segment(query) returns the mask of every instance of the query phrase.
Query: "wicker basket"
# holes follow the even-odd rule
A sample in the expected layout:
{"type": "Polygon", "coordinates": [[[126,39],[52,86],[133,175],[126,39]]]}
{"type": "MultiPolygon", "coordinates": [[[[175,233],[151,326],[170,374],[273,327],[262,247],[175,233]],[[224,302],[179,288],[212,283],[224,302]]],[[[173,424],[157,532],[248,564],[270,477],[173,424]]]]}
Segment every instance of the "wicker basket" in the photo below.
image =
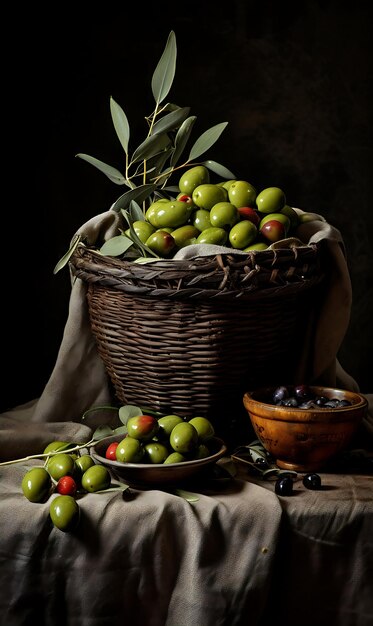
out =
{"type": "Polygon", "coordinates": [[[245,255],[231,254],[201,257],[187,260],[159,261],[147,264],[138,264],[102,255],[80,244],[69,262],[72,273],[87,283],[87,294],[92,331],[119,403],[147,406],[164,413],[176,413],[187,417],[203,415],[213,420],[219,430],[238,414],[244,413],[242,398],[245,391],[259,386],[295,382],[303,340],[311,319],[317,299],[315,293],[322,281],[321,246],[316,244],[273,250],[258,251],[245,255]]]}

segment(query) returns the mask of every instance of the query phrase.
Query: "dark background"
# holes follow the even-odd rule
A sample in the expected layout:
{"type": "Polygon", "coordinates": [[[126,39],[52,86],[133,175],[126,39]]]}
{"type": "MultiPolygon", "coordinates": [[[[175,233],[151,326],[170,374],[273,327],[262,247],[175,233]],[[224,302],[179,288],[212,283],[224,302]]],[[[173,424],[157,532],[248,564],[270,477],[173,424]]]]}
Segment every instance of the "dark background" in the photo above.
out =
{"type": "Polygon", "coordinates": [[[22,10],[11,9],[2,21],[2,162],[2,330],[3,380],[0,405],[3,410],[39,396],[54,366],[67,317],[70,286],[67,268],[54,276],[53,267],[66,250],[76,229],[91,217],[107,210],[123,191],[92,166],[74,157],[82,151],[123,170],[123,153],[112,124],[109,105],[110,95],[122,106],[130,122],[132,149],[146,137],[145,116],[153,111],[150,81],[171,29],[175,31],[178,50],[176,77],[168,99],[197,115],[194,139],[212,125],[225,121],[229,124],[218,142],[204,158],[214,158],[259,189],[272,185],[283,188],[290,205],[323,214],[344,236],[353,289],[353,303],[350,325],[339,355],[342,365],[358,382],[363,392],[373,392],[369,353],[372,348],[373,291],[372,206],[371,80],[372,34],[369,2],[333,0],[294,2],[232,0],[228,2],[165,2],[133,4],[128,15],[128,3],[106,3],[102,7],[70,8],[64,3],[49,13],[33,6],[22,10]]]}

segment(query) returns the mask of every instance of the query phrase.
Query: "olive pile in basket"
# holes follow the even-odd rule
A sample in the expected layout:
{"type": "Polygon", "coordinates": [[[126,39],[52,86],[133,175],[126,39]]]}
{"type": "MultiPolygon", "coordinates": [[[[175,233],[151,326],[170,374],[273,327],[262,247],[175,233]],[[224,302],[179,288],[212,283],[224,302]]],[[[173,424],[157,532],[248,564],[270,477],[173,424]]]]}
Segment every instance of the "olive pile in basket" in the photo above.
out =
{"type": "Polygon", "coordinates": [[[209,441],[215,436],[215,431],[211,422],[207,418],[195,416],[188,421],[177,415],[166,415],[158,419],[150,415],[137,415],[129,418],[127,422],[127,434],[121,441],[111,443],[108,447],[105,455],[108,459],[126,463],[173,464],[188,460],[201,459],[210,456],[209,441]]]}
{"type": "Polygon", "coordinates": [[[243,180],[231,180],[219,183],[211,183],[208,169],[202,165],[186,170],[179,180],[179,193],[175,199],[160,198],[152,203],[146,211],[144,222],[140,221],[134,224],[134,228],[140,239],[151,249],[163,257],[189,244],[204,243],[222,245],[242,250],[265,249],[272,243],[286,237],[298,223],[298,215],[292,208],[287,206],[284,192],[279,187],[270,187],[262,190],[259,194],[250,182],[243,180]]]}
{"type": "MultiPolygon", "coordinates": [[[[220,245],[243,251],[264,250],[271,244],[294,234],[300,220],[298,213],[286,203],[285,193],[278,187],[268,187],[258,193],[254,186],[246,180],[229,180],[211,183],[209,170],[203,165],[198,165],[185,171],[180,178],[178,184],[179,193],[174,197],[158,197],[152,201],[145,213],[144,219],[135,220],[132,225],[133,231],[129,227],[124,233],[130,240],[134,232],[144,245],[158,256],[165,258],[174,256],[177,251],[186,246],[199,243],[220,245]]],[[[105,252],[109,242],[101,251],[105,252]]]]}

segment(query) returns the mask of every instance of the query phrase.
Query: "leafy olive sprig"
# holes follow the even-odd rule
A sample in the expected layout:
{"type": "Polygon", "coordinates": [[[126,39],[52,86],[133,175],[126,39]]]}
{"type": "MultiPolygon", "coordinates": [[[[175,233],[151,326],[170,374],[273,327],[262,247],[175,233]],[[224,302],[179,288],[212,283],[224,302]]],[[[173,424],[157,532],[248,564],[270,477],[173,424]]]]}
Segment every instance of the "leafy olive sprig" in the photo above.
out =
{"type": "Polygon", "coordinates": [[[249,444],[240,446],[235,449],[231,455],[231,459],[246,464],[264,479],[283,477],[288,476],[294,478],[299,474],[293,470],[287,470],[278,468],[271,460],[265,449],[259,440],[255,440],[249,444]]]}
{"type": "MultiPolygon", "coordinates": [[[[178,192],[177,187],[166,186],[171,175],[184,168],[199,164],[206,167],[223,178],[235,178],[234,174],[227,168],[213,160],[197,161],[220,137],[229,122],[218,123],[206,130],[193,144],[186,159],[180,160],[192,133],[197,117],[190,114],[190,107],[182,107],[170,102],[164,103],[173,84],[176,67],[177,49],[175,32],[171,31],[168,37],[165,48],[152,76],[151,88],[155,103],[154,111],[145,118],[148,128],[147,137],[132,152],[130,148],[130,125],[124,110],[111,96],[110,101],[110,110],[115,131],[125,155],[124,172],[94,157],[84,153],[75,155],[92,165],[104,174],[116,185],[130,188],[112,204],[111,210],[122,214],[130,229],[132,240],[122,233],[121,245],[124,252],[133,245],[141,257],[157,257],[157,255],[143,244],[136,235],[132,227],[133,221],[145,219],[145,202],[152,194],[156,197],[164,197],[164,193],[178,192]]],[[[69,249],[54,268],[54,274],[67,264],[78,244],[82,242],[82,238],[78,236],[73,240],[69,249]]]]}

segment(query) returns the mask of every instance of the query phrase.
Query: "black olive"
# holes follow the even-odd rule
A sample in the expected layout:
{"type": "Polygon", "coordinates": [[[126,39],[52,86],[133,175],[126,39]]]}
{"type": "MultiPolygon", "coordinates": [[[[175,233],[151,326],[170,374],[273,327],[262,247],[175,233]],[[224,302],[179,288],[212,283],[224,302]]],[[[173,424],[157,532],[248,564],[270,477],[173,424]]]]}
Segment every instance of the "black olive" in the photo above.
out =
{"type": "Polygon", "coordinates": [[[313,394],[308,386],[304,384],[302,384],[294,387],[294,394],[297,399],[303,402],[308,400],[311,399],[313,394]]]}
{"type": "Polygon", "coordinates": [[[282,402],[285,399],[289,397],[289,393],[287,387],[283,386],[278,386],[273,393],[273,400],[276,405],[278,402],[282,402]]]}
{"type": "Polygon", "coordinates": [[[287,477],[278,478],[275,484],[275,493],[278,495],[284,496],[288,496],[292,494],[293,490],[293,479],[287,476],[287,477]]]}
{"type": "Polygon", "coordinates": [[[292,407],[298,407],[298,400],[294,397],[289,397],[283,401],[283,406],[292,407]]]}
{"type": "Polygon", "coordinates": [[[320,476],[316,473],[309,473],[304,476],[303,480],[303,484],[307,489],[314,490],[320,489],[321,485],[321,480],[320,476]]]}

